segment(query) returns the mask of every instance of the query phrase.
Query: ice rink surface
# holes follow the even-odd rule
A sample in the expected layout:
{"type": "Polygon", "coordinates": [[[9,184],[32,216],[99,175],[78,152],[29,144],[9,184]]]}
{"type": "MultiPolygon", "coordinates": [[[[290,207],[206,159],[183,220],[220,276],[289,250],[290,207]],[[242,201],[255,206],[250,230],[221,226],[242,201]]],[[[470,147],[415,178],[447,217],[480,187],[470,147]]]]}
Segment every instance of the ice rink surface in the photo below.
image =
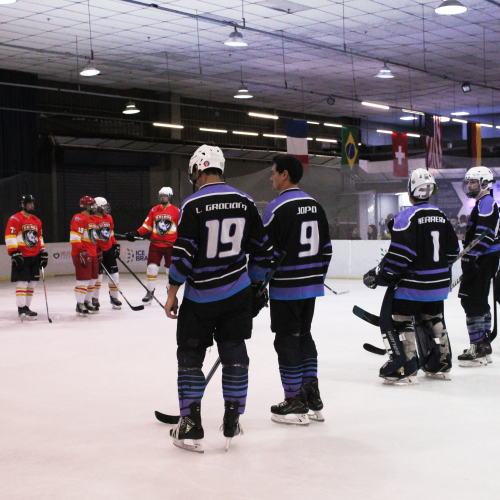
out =
{"type": "MultiPolygon", "coordinates": [[[[220,368],[207,388],[202,405],[205,453],[201,455],[174,448],[169,435],[170,426],[157,422],[153,410],[177,415],[175,324],[156,303],[140,312],[132,312],[125,303],[121,311],[111,310],[103,283],[100,314],[87,318],[75,317],[74,280],[68,276],[47,279],[52,326],[46,319],[42,282],[37,288],[31,308],[39,313],[39,321],[20,323],[15,305],[14,284],[0,282],[0,498],[7,500],[162,500],[280,499],[441,499],[498,498],[499,484],[496,468],[500,460],[499,416],[500,406],[500,354],[497,341],[494,345],[493,364],[483,368],[459,368],[455,356],[468,345],[464,315],[455,290],[446,304],[446,319],[454,353],[453,381],[429,380],[419,375],[420,385],[411,387],[384,386],[377,373],[386,358],[363,351],[364,341],[382,347],[379,331],[351,314],[353,304],[378,314],[385,289],[369,290],[358,280],[328,280],[329,286],[338,291],[349,289],[351,293],[337,296],[329,292],[317,301],[313,332],[319,350],[319,377],[326,421],[301,428],[271,422],[269,408],[283,399],[267,308],[255,319],[253,338],[247,343],[251,362],[247,410],[241,421],[246,434],[233,440],[229,453],[224,451],[225,439],[219,430],[223,414],[220,368]]],[[[122,275],[121,288],[133,305],[139,304],[145,292],[131,276],[122,275]]],[[[216,348],[207,353],[204,369],[206,374],[217,357],[216,348]]],[[[162,302],[166,299],[164,274],[156,287],[162,302]]]]}

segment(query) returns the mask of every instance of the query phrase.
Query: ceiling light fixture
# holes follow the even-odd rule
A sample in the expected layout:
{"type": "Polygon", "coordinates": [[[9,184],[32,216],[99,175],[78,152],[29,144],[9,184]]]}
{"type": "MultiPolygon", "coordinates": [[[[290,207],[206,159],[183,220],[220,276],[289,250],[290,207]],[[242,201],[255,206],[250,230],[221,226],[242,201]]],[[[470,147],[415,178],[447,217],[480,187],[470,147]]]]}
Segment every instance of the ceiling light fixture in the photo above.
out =
{"type": "Polygon", "coordinates": [[[467,121],[465,120],[460,119],[456,118],[453,118],[452,121],[454,122],[463,123],[467,123],[467,121]]]}
{"type": "Polygon", "coordinates": [[[275,120],[279,119],[279,117],[275,115],[271,115],[253,112],[249,112],[248,115],[253,117],[257,117],[271,119],[275,120]]]}
{"type": "Polygon", "coordinates": [[[409,133],[405,134],[409,137],[413,137],[418,138],[421,136],[418,134],[409,133]]]}
{"type": "Polygon", "coordinates": [[[83,70],[82,70],[79,75],[88,77],[95,76],[100,74],[100,70],[97,69],[94,64],[94,56],[92,42],[91,20],[90,15],[90,0],[87,0],[88,6],[89,28],[89,38],[90,44],[91,56],[90,60],[83,70]]]}
{"type": "Polygon", "coordinates": [[[234,98],[241,99],[248,99],[253,98],[253,95],[249,92],[248,88],[244,85],[243,80],[242,66],[241,68],[240,66],[241,72],[241,85],[238,90],[236,94],[235,93],[234,98]]]}
{"type": "Polygon", "coordinates": [[[123,112],[123,114],[135,114],[140,113],[140,110],[134,105],[136,104],[131,101],[129,101],[126,105],[125,109],[123,112]]]}
{"type": "Polygon", "coordinates": [[[324,123],[325,126],[330,127],[342,128],[342,125],[338,124],[326,123],[324,123]]]}
{"type": "Polygon", "coordinates": [[[462,85],[462,89],[464,93],[467,93],[472,91],[471,86],[469,82],[464,82],[462,85]]]}
{"type": "Polygon", "coordinates": [[[436,13],[442,15],[455,15],[465,13],[468,9],[457,0],[444,0],[435,10],[436,13]]]}
{"type": "Polygon", "coordinates": [[[16,0],[0,0],[0,5],[5,5],[15,3],[18,1],[16,0]]]}
{"type": "Polygon", "coordinates": [[[449,117],[441,116],[441,122],[444,123],[449,122],[450,120],[450,118],[449,117]]]}
{"type": "Polygon", "coordinates": [[[384,65],[379,71],[377,75],[375,75],[376,78],[389,79],[395,78],[391,71],[390,68],[387,67],[387,63],[384,63],[384,65]]]}
{"type": "Polygon", "coordinates": [[[276,138],[285,139],[288,137],[283,135],[267,134],[263,134],[264,137],[272,138],[276,138]]]}
{"type": "Polygon", "coordinates": [[[465,116],[469,115],[469,112],[463,111],[458,111],[460,112],[454,112],[450,114],[453,116],[465,116]]]}
{"type": "Polygon", "coordinates": [[[380,133],[389,134],[393,134],[393,132],[391,131],[378,129],[377,132],[380,133]]]}
{"type": "Polygon", "coordinates": [[[254,136],[258,136],[259,135],[258,133],[250,132],[236,131],[232,131],[233,134],[242,135],[254,136]]]}
{"type": "Polygon", "coordinates": [[[482,127],[493,128],[493,125],[489,124],[481,123],[479,125],[482,127]]]}
{"type": "Polygon", "coordinates": [[[234,31],[235,32],[230,33],[228,40],[223,43],[226,45],[232,47],[239,47],[248,46],[248,45],[243,39],[243,37],[241,33],[237,31],[237,29],[235,26],[234,31]]]}
{"type": "Polygon", "coordinates": [[[418,115],[420,115],[424,116],[425,114],[425,113],[418,111],[408,109],[404,109],[403,107],[402,112],[418,115]]]}
{"type": "Polygon", "coordinates": [[[185,127],[181,125],[170,124],[158,122],[154,122],[153,125],[153,126],[160,127],[173,128],[178,129],[182,129],[185,127]]]}
{"type": "Polygon", "coordinates": [[[307,121],[307,124],[320,125],[320,122],[311,121],[307,121]]]}
{"type": "Polygon", "coordinates": [[[382,105],[368,102],[363,101],[361,104],[365,106],[373,107],[386,110],[390,109],[390,107],[386,105],[382,105]]]}
{"type": "Polygon", "coordinates": [[[336,101],[335,102],[335,98],[331,95],[327,98],[327,104],[330,105],[334,105],[336,101]]]}
{"type": "Polygon", "coordinates": [[[337,143],[339,141],[332,139],[320,138],[316,138],[316,141],[321,142],[333,143],[337,143]]]}
{"type": "Polygon", "coordinates": [[[402,116],[404,117],[400,117],[400,119],[406,121],[415,120],[418,118],[415,116],[402,116]]]}
{"type": "Polygon", "coordinates": [[[217,133],[227,133],[227,130],[215,129],[203,128],[199,128],[200,131],[214,132],[217,133]]]}

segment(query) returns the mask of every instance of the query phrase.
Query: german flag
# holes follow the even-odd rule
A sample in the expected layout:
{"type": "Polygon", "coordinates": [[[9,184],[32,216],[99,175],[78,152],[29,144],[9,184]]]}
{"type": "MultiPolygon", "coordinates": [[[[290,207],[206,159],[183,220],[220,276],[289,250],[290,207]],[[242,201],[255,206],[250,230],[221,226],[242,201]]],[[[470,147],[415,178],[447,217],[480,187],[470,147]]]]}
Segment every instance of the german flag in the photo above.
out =
{"type": "Polygon", "coordinates": [[[468,154],[472,159],[471,167],[481,166],[481,125],[476,123],[468,122],[467,125],[467,146],[468,154]]]}

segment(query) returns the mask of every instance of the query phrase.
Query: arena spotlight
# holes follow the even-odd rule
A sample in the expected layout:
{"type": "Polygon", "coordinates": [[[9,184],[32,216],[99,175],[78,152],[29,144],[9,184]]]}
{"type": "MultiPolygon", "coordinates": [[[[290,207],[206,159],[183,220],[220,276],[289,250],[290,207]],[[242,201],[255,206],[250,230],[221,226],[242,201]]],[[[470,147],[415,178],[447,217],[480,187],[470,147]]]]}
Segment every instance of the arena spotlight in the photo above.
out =
{"type": "Polygon", "coordinates": [[[455,15],[465,13],[468,9],[457,0],[444,0],[435,10],[436,13],[442,15],[455,15]]]}
{"type": "Polygon", "coordinates": [[[464,93],[467,93],[471,91],[471,86],[469,82],[464,82],[462,85],[462,89],[464,93]]]}
{"type": "Polygon", "coordinates": [[[17,0],[0,0],[0,5],[12,4],[17,2],[17,0]]]}
{"type": "Polygon", "coordinates": [[[377,75],[375,75],[376,78],[389,79],[395,78],[394,77],[394,76],[389,68],[385,62],[384,65],[379,71],[377,75]]]}
{"type": "Polygon", "coordinates": [[[241,99],[246,99],[253,98],[253,95],[251,94],[246,86],[242,84],[239,88],[237,92],[234,96],[234,98],[241,99]]]}
{"type": "Polygon", "coordinates": [[[100,74],[100,70],[98,70],[95,66],[92,58],[85,67],[80,73],[81,76],[92,77],[90,76],[95,76],[100,74]]]}
{"type": "Polygon", "coordinates": [[[129,101],[126,105],[126,106],[123,112],[121,113],[126,114],[135,114],[140,113],[140,110],[134,105],[136,104],[131,101],[129,101]]]}
{"type": "Polygon", "coordinates": [[[335,99],[331,94],[327,99],[327,101],[326,99],[328,105],[334,105],[335,103],[335,99]]]}
{"type": "Polygon", "coordinates": [[[235,26],[234,31],[235,32],[230,33],[228,40],[224,43],[225,45],[233,47],[243,47],[248,45],[243,39],[243,37],[241,33],[237,31],[236,27],[235,26]]]}

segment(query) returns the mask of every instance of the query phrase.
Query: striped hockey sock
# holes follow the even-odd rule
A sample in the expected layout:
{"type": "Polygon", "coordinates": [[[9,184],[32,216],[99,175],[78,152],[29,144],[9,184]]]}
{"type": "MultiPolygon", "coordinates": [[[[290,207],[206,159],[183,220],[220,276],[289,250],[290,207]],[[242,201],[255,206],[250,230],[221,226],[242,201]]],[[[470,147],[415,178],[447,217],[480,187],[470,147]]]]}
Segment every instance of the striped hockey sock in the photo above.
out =
{"type": "Polygon", "coordinates": [[[26,298],[27,292],[28,282],[23,282],[19,281],[16,285],[16,305],[21,308],[25,306],[26,304],[26,298]]]}
{"type": "Polygon", "coordinates": [[[178,392],[180,412],[181,417],[189,415],[190,411],[189,405],[193,403],[193,402],[200,403],[204,393],[205,387],[205,378],[202,371],[199,369],[180,369],[178,372],[178,392]]]}
{"type": "Polygon", "coordinates": [[[303,383],[308,384],[313,380],[317,379],[318,363],[317,358],[309,358],[304,360],[303,361],[303,383]]]}
{"type": "Polygon", "coordinates": [[[86,301],[92,301],[92,297],[94,292],[94,286],[96,282],[95,278],[94,280],[90,280],[89,283],[87,290],[87,292],[85,298],[86,301]]]}
{"type": "Polygon", "coordinates": [[[93,291],[93,298],[99,299],[100,291],[102,283],[103,275],[99,273],[97,281],[95,283],[93,291]]]}
{"type": "Polygon", "coordinates": [[[157,277],[159,269],[159,266],[155,264],[149,264],[147,267],[147,287],[150,292],[152,292],[155,290],[156,282],[157,277]]]}
{"type": "Polygon", "coordinates": [[[294,367],[288,367],[281,365],[279,365],[280,374],[283,388],[285,393],[285,398],[290,398],[296,396],[300,391],[302,383],[303,377],[303,365],[298,366],[294,367]]]}
{"type": "Polygon", "coordinates": [[[38,282],[34,281],[33,282],[29,282],[26,291],[26,306],[29,308],[31,304],[32,299],[34,294],[34,290],[38,282]]]}
{"type": "Polygon", "coordinates": [[[228,408],[231,403],[238,403],[238,413],[243,414],[245,410],[248,387],[248,368],[244,368],[241,366],[228,365],[230,366],[223,366],[222,371],[222,383],[223,395],[225,402],[225,407],[228,408]]]}
{"type": "Polygon", "coordinates": [[[471,317],[467,316],[466,319],[467,328],[469,335],[471,344],[475,344],[480,342],[484,339],[485,335],[485,320],[484,316],[475,316],[471,317]]]}
{"type": "Polygon", "coordinates": [[[108,284],[111,297],[118,299],[119,297],[118,287],[119,285],[119,272],[111,274],[111,277],[116,284],[116,287],[110,280],[108,284]]]}
{"type": "Polygon", "coordinates": [[[77,285],[74,290],[76,299],[78,303],[83,304],[85,299],[89,282],[90,281],[77,281],[77,285]]]}
{"type": "Polygon", "coordinates": [[[492,318],[491,313],[486,313],[484,316],[484,325],[485,331],[490,332],[491,332],[492,318]]]}

